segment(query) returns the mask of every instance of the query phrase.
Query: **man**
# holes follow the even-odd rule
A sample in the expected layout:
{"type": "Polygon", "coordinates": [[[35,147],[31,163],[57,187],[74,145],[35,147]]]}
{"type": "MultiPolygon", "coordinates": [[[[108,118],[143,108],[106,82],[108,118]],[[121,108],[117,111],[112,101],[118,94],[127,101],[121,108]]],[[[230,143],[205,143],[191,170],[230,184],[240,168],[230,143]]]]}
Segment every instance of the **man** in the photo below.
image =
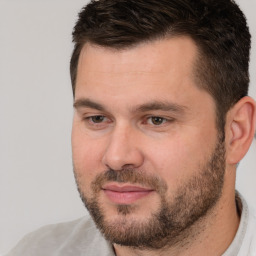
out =
{"type": "Polygon", "coordinates": [[[91,216],[72,222],[45,227],[27,236],[9,255],[185,255],[256,255],[256,217],[240,194],[235,191],[236,166],[249,149],[255,130],[255,101],[247,96],[249,79],[248,70],[250,38],[244,15],[232,0],[98,0],[90,3],[82,10],[73,32],[75,46],[70,66],[74,100],[74,114],[72,140],[74,171],[80,195],[91,216]]]}

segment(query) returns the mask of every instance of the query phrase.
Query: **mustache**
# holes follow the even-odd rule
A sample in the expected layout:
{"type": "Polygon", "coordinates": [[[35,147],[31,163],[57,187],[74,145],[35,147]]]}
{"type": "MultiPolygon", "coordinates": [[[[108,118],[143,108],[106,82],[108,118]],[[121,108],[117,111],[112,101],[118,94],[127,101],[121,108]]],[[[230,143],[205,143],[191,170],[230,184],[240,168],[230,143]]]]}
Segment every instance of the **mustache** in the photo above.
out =
{"type": "Polygon", "coordinates": [[[143,186],[148,187],[162,194],[162,193],[166,192],[167,188],[167,183],[155,175],[153,175],[131,168],[125,168],[127,169],[118,170],[118,171],[111,169],[105,171],[97,175],[91,185],[92,190],[96,193],[100,191],[103,185],[109,182],[126,183],[134,184],[143,186]]]}

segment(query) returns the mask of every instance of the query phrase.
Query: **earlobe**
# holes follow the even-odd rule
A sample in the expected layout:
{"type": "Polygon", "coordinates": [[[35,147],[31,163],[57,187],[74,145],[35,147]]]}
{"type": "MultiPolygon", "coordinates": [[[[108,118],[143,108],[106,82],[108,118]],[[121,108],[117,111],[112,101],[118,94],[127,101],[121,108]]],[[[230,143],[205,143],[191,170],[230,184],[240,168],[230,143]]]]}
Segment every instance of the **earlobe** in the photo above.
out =
{"type": "Polygon", "coordinates": [[[255,101],[250,97],[246,96],[236,103],[229,112],[227,116],[227,125],[226,129],[227,139],[227,145],[226,151],[227,163],[232,164],[237,164],[244,156],[247,152],[252,142],[254,135],[255,131],[256,109],[255,101]]]}

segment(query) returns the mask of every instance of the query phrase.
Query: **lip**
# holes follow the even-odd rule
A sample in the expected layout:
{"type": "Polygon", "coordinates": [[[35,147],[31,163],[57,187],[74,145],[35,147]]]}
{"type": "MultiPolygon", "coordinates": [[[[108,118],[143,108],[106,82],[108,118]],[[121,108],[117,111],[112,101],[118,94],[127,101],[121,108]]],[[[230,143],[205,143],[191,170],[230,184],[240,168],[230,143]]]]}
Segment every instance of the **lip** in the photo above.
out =
{"type": "Polygon", "coordinates": [[[128,184],[124,185],[112,184],[107,184],[109,185],[105,185],[102,189],[104,193],[108,198],[110,201],[116,204],[124,204],[126,205],[131,204],[138,200],[143,198],[149,196],[154,190],[150,188],[146,188],[134,185],[130,185],[128,184]]]}

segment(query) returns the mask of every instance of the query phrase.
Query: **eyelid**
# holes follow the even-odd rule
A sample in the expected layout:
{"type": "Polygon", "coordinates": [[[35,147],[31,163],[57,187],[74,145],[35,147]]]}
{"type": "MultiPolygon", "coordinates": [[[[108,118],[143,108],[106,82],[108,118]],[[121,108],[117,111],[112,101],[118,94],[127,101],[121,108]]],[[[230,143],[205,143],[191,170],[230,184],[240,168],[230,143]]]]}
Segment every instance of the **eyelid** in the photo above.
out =
{"type": "Polygon", "coordinates": [[[99,124],[104,122],[105,119],[106,121],[106,117],[102,115],[92,115],[94,116],[90,116],[86,117],[87,120],[91,120],[93,122],[91,123],[99,124]],[[95,122],[93,119],[96,118],[100,118],[100,121],[99,119],[100,122],[95,122]]]}
{"type": "Polygon", "coordinates": [[[112,127],[113,125],[113,123],[111,119],[104,115],[100,114],[86,114],[81,117],[81,122],[80,122],[83,128],[84,129],[89,131],[96,132],[105,131],[109,129],[109,127],[112,127]],[[94,116],[95,117],[99,117],[98,116],[105,118],[102,121],[96,122],[92,120],[94,116]]]}
{"type": "Polygon", "coordinates": [[[75,110],[79,115],[83,116],[88,115],[101,115],[108,116],[111,114],[107,112],[109,111],[107,111],[91,107],[86,106],[78,107],[80,106],[76,107],[75,106],[75,110]]]}
{"type": "Polygon", "coordinates": [[[82,118],[84,119],[88,117],[97,116],[101,116],[108,117],[108,114],[105,113],[96,109],[90,109],[82,108],[84,109],[77,110],[78,115],[82,118]]]}
{"type": "Polygon", "coordinates": [[[152,117],[148,117],[147,120],[148,121],[153,125],[155,126],[159,126],[167,122],[167,119],[162,117],[154,116],[150,116],[152,117]],[[160,120],[160,124],[155,124],[154,122],[155,120],[153,122],[153,119],[158,119],[160,120]]]}
{"type": "MultiPolygon", "coordinates": [[[[94,118],[99,117],[103,117],[104,120],[109,120],[111,119],[106,116],[107,115],[100,114],[92,114],[88,115],[85,115],[83,118],[83,120],[92,120],[94,118]]],[[[101,122],[102,123],[105,121],[101,122]]]]}
{"type": "Polygon", "coordinates": [[[170,117],[167,117],[163,115],[148,115],[144,117],[144,120],[146,120],[145,123],[148,123],[148,120],[152,118],[159,118],[164,120],[164,122],[163,123],[158,125],[154,124],[149,124],[156,127],[159,126],[159,127],[165,125],[163,124],[169,123],[175,121],[175,119],[170,117]]]}

